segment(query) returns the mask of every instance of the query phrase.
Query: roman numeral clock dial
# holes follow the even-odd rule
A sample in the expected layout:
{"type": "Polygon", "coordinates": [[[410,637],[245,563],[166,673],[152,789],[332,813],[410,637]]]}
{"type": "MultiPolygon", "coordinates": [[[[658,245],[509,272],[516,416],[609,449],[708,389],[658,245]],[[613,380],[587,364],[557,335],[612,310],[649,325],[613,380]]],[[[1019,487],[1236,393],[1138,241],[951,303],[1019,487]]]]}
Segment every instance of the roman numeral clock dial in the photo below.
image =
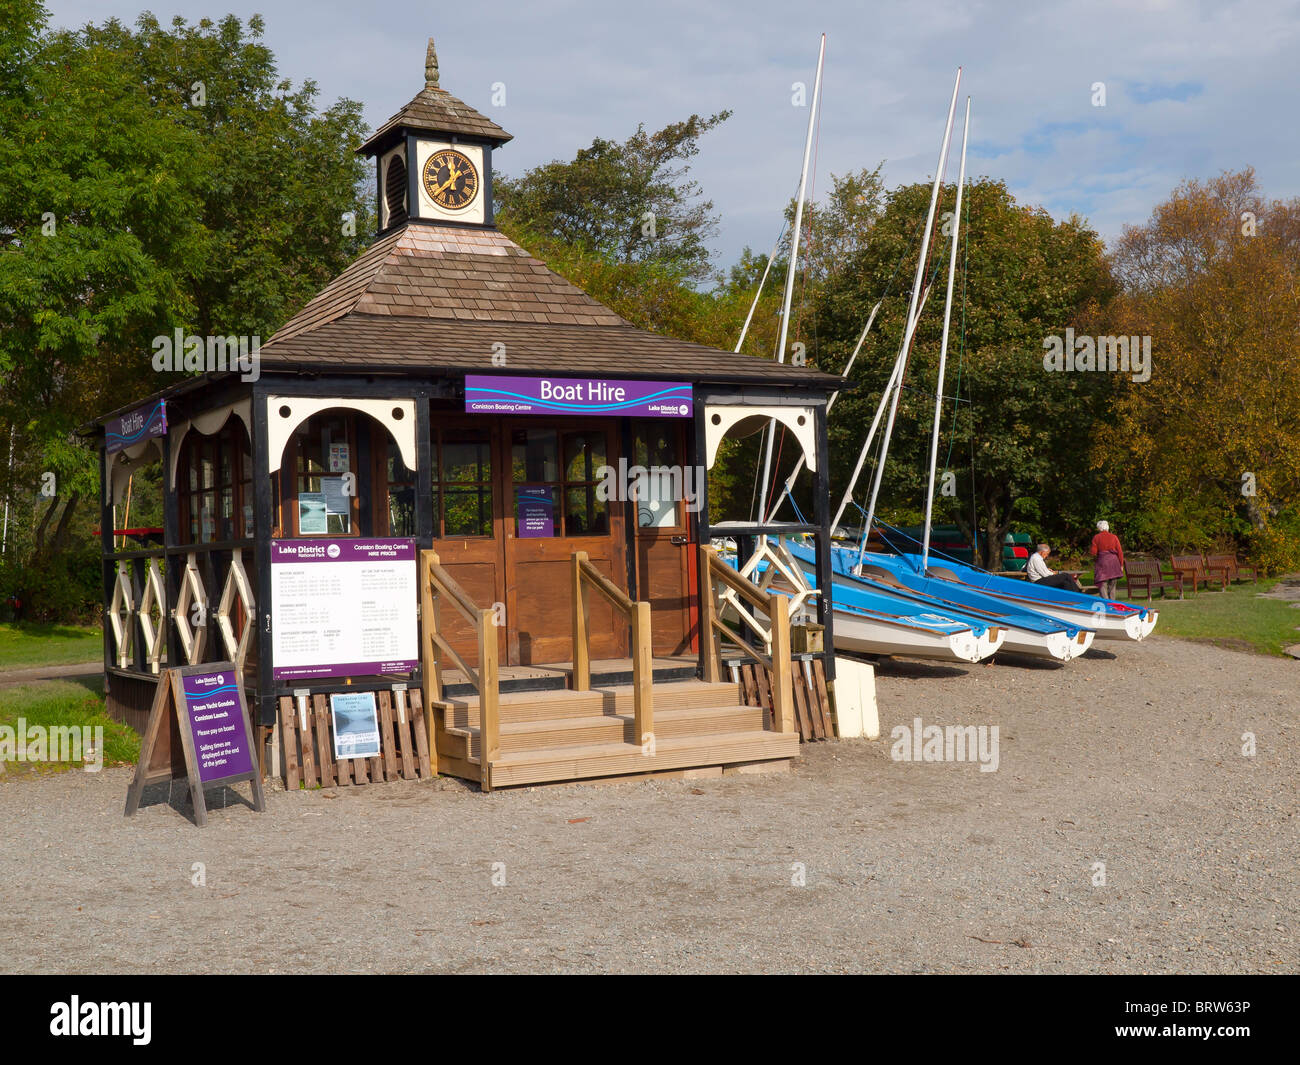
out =
{"type": "Polygon", "coordinates": [[[479,175],[472,161],[462,152],[450,149],[444,149],[436,152],[428,158],[423,169],[422,178],[426,193],[437,206],[448,211],[462,210],[470,206],[478,194],[480,183],[479,175]]]}

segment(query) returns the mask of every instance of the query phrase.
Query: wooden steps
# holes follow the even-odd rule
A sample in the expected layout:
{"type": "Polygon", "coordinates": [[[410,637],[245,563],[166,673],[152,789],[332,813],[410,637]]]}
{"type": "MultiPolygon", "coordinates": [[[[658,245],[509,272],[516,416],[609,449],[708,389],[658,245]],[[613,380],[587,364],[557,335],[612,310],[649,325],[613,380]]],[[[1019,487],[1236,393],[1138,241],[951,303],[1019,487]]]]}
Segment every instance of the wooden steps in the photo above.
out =
{"type": "MultiPolygon", "coordinates": [[[[568,690],[501,692],[499,699],[498,752],[490,768],[491,787],[631,775],[789,759],[798,755],[798,733],[781,734],[764,729],[765,710],[745,704],[740,685],[691,679],[654,685],[654,742],[643,746],[635,735],[632,685],[610,686],[580,692],[568,690]]],[[[477,696],[447,698],[437,705],[437,745],[440,771],[477,779],[481,771],[477,696]]]]}
{"type": "Polygon", "coordinates": [[[492,764],[491,773],[493,787],[579,779],[605,776],[639,774],[687,768],[793,758],[798,754],[799,740],[797,734],[781,734],[763,731],[745,732],[657,740],[654,754],[643,753],[641,748],[628,744],[588,745],[527,752],[506,756],[492,764]]]}
{"type": "MultiPolygon", "coordinates": [[[[639,746],[634,730],[634,721],[631,713],[588,716],[502,724],[499,731],[500,751],[503,756],[527,751],[592,744],[601,745],[625,743],[639,746]]],[[[655,742],[690,736],[705,736],[745,731],[763,731],[762,712],[758,707],[734,706],[655,711],[655,742]]],[[[468,741],[468,758],[477,762],[480,752],[478,727],[452,727],[447,730],[451,736],[464,736],[468,741]]]]}
{"type": "MultiPolygon", "coordinates": [[[[564,717],[612,714],[631,714],[633,710],[633,687],[629,685],[594,689],[589,691],[553,690],[501,693],[499,697],[499,715],[502,726],[512,722],[550,720],[564,717]]],[[[657,717],[659,711],[739,704],[744,701],[738,684],[710,683],[696,680],[663,684],[654,686],[654,705],[657,717]]],[[[478,696],[446,698],[442,704],[448,726],[466,727],[478,725],[478,696]]]]}

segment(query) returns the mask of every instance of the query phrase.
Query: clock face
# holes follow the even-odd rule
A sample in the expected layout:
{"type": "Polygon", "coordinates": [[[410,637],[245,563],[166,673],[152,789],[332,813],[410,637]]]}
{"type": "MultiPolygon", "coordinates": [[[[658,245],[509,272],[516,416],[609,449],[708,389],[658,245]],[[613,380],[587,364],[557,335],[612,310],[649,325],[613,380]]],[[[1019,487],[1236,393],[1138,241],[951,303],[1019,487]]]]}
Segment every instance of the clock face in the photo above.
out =
{"type": "Polygon", "coordinates": [[[435,204],[444,210],[455,211],[467,208],[474,202],[479,190],[479,175],[472,161],[462,152],[452,149],[440,149],[428,158],[423,169],[422,176],[425,191],[435,204]]]}

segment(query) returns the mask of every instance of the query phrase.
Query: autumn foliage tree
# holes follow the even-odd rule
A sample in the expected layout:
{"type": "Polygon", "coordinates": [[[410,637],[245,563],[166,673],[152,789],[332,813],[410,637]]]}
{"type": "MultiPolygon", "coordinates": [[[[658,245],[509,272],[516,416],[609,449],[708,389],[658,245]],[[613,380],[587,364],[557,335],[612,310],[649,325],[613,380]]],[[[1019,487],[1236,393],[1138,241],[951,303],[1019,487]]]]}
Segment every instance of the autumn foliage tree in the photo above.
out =
{"type": "Polygon", "coordinates": [[[1168,551],[1242,545],[1273,572],[1300,564],[1300,343],[1300,200],[1266,202],[1250,168],[1205,182],[1188,181],[1156,208],[1146,225],[1126,229],[1113,254],[1114,270],[1124,289],[1115,311],[1124,321],[1124,332],[1152,336],[1153,372],[1149,383],[1121,383],[1109,423],[1098,431],[1093,459],[1128,510],[1130,526],[1136,536],[1168,551]]]}

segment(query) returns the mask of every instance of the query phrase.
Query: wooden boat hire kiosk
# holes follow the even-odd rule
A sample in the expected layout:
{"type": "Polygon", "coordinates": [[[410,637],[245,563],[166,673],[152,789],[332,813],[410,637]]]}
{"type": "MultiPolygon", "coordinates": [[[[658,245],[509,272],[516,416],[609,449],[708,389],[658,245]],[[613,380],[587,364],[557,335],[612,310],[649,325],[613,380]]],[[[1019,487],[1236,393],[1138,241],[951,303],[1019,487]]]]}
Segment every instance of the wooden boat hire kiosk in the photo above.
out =
{"type": "MultiPolygon", "coordinates": [[[[834,679],[833,657],[815,652],[791,659],[789,597],[738,575],[711,551],[707,474],[724,436],[759,432],[775,420],[806,456],[818,502],[811,522],[774,527],[730,522],[724,534],[745,545],[774,532],[812,538],[820,558],[819,587],[829,587],[826,399],[841,379],[812,370],[688,343],[636,328],[509,241],[493,224],[492,155],[511,135],[440,87],[431,41],[426,87],[358,150],[376,160],[379,231],[373,245],[260,348],[260,373],[214,372],[184,379],[102,418],[102,529],[109,530],[133,470],[161,462],[165,513],[161,545],[104,535],[105,671],[110,712],[142,729],[159,671],[167,665],[234,660],[264,735],[264,763],[296,785],[450,772],[490,787],[554,780],[788,762],[800,739],[795,703],[803,660],[818,659],[817,683],[834,679]],[[328,695],[376,692],[385,751],[358,764],[331,751],[328,695]]],[[[817,601],[816,620],[829,631],[832,612],[817,601]]]]}

